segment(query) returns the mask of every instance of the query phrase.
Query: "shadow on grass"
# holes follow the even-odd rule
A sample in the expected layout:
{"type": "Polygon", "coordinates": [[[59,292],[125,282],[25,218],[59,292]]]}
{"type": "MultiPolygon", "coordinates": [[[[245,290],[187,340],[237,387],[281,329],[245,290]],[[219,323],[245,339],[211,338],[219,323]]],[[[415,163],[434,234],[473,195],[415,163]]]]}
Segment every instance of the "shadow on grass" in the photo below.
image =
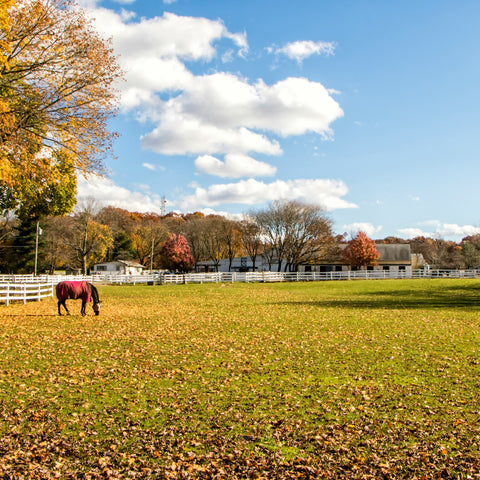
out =
{"type": "MultiPolygon", "coordinates": [[[[344,295],[336,298],[327,298],[316,300],[292,303],[318,305],[324,307],[359,308],[386,309],[469,309],[480,310],[480,285],[456,286],[434,285],[430,288],[426,289],[421,289],[371,290],[363,292],[352,292],[352,296],[348,297],[344,295]]],[[[292,302],[284,302],[291,305],[292,302]]]]}

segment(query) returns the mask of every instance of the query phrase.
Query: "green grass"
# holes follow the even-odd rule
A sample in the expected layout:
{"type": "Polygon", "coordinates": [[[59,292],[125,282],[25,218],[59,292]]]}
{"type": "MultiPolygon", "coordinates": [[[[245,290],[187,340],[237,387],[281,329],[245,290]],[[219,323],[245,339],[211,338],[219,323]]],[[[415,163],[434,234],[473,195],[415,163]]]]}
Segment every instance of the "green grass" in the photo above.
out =
{"type": "Polygon", "coordinates": [[[155,286],[99,286],[103,309],[99,317],[79,315],[80,303],[71,301],[69,309],[78,315],[57,317],[55,300],[0,307],[0,477],[10,478],[126,478],[459,478],[480,478],[480,316],[480,281],[472,280],[418,280],[155,286]]]}

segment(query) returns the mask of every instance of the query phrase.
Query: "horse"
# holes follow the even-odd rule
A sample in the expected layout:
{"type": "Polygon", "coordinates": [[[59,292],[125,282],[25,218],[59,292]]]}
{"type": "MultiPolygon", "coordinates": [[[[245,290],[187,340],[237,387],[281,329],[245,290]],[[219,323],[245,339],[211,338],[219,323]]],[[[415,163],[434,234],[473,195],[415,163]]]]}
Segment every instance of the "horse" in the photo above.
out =
{"type": "Polygon", "coordinates": [[[65,302],[68,299],[82,299],[81,315],[86,316],[86,304],[93,299],[93,308],[95,315],[99,315],[100,311],[100,302],[97,288],[89,282],[83,281],[62,281],[56,285],[56,295],[58,299],[58,314],[62,316],[61,309],[62,304],[69,316],[70,314],[65,302]]]}

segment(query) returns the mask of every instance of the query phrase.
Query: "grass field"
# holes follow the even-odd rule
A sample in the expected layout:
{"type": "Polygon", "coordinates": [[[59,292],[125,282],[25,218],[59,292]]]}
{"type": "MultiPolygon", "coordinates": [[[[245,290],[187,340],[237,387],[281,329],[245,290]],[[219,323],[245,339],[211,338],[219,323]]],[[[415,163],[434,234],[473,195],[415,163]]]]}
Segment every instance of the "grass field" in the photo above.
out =
{"type": "Polygon", "coordinates": [[[101,316],[79,316],[81,302],[68,301],[72,317],[57,316],[55,299],[0,307],[0,478],[75,479],[79,478],[270,479],[310,478],[353,479],[467,479],[480,477],[480,280],[437,279],[263,284],[226,284],[162,286],[100,286],[101,316]]]}

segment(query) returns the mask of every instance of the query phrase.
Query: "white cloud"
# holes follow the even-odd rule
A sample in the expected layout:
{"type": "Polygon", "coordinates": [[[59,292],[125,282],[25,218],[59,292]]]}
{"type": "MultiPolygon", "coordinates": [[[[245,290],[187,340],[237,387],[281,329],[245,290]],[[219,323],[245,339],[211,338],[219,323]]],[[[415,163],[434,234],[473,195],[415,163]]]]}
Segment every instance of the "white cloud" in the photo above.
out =
{"type": "MultiPolygon", "coordinates": [[[[322,84],[303,78],[287,78],[269,86],[260,79],[254,83],[233,74],[219,72],[208,75],[196,76],[185,67],[184,61],[209,61],[217,55],[216,42],[223,38],[231,40],[240,56],[248,50],[247,33],[231,33],[220,20],[180,16],[166,12],[160,17],[132,21],[125,11],[122,15],[102,7],[92,11],[98,29],[113,39],[114,49],[125,72],[126,82],[120,85],[123,112],[136,109],[137,119],[156,123],[157,127],[142,137],[142,145],[156,152],[169,155],[180,154],[202,154],[249,153],[280,154],[281,150],[278,142],[266,136],[272,134],[287,136],[314,132],[325,138],[332,137],[331,123],[343,115],[343,111],[332,97],[333,91],[325,88],[322,84]],[[159,99],[162,92],[172,97],[166,101],[159,99]]],[[[312,51],[328,52],[327,44],[319,42],[311,47],[312,51]]],[[[232,59],[231,47],[222,56],[223,62],[232,59]]],[[[309,42],[299,42],[306,50],[309,42]]]]}
{"type": "Polygon", "coordinates": [[[176,2],[178,0],[163,0],[163,3],[168,4],[172,4],[176,2]]]}
{"type": "Polygon", "coordinates": [[[162,16],[148,19],[143,18],[137,22],[131,21],[135,13],[123,11],[120,14],[105,8],[95,8],[97,2],[92,0],[83,0],[84,6],[94,20],[96,28],[107,38],[112,38],[114,48],[120,64],[124,70],[126,82],[122,82],[119,86],[122,93],[122,107],[127,109],[144,105],[149,105],[154,94],[161,91],[182,89],[193,80],[193,76],[182,62],[186,60],[210,61],[217,53],[214,43],[223,38],[229,39],[236,45],[239,55],[244,55],[248,48],[246,33],[231,33],[220,20],[181,16],[166,12],[162,16]]]}
{"type": "Polygon", "coordinates": [[[153,212],[160,213],[162,201],[160,196],[149,192],[144,193],[140,192],[133,192],[117,185],[110,178],[91,175],[86,178],[80,175],[78,177],[78,184],[77,203],[87,202],[90,198],[94,198],[102,207],[107,206],[112,206],[125,209],[129,211],[148,212],[153,212]]]}
{"type": "Polygon", "coordinates": [[[142,163],[142,165],[143,167],[152,171],[155,171],[156,169],[156,167],[154,165],[147,162],[146,162],[142,163]]]}
{"type": "Polygon", "coordinates": [[[145,59],[158,58],[170,58],[174,57],[186,60],[210,60],[217,54],[213,43],[222,38],[229,38],[240,49],[248,48],[245,33],[231,33],[221,21],[198,17],[178,16],[172,13],[166,12],[161,17],[143,18],[139,21],[126,23],[122,15],[108,9],[98,8],[92,14],[97,28],[108,36],[112,37],[115,50],[120,56],[120,63],[126,58],[141,57],[145,59]]]}
{"type": "MultiPolygon", "coordinates": [[[[133,112],[137,120],[153,125],[141,138],[142,147],[164,155],[195,155],[198,172],[233,178],[274,175],[276,171],[275,167],[254,159],[252,154],[281,155],[282,149],[278,138],[314,132],[325,139],[333,138],[331,123],[343,116],[343,111],[333,97],[336,92],[306,78],[286,78],[268,86],[262,79],[251,81],[238,75],[224,72],[196,75],[186,67],[185,62],[208,62],[218,55],[224,61],[230,61],[235,53],[244,57],[248,49],[246,32],[230,32],[220,20],[179,16],[169,12],[157,17],[136,19],[135,14],[124,10],[120,13],[104,8],[95,8],[96,2],[91,0],[91,15],[97,29],[112,38],[114,49],[125,72],[126,82],[120,85],[123,113],[133,112]],[[232,42],[227,49],[222,39],[232,42]],[[223,161],[213,156],[224,155],[223,161]]],[[[343,182],[330,180],[301,180],[277,181],[268,184],[251,179],[226,185],[213,185],[206,189],[197,186],[194,194],[183,199],[184,209],[216,206],[223,202],[252,205],[283,198],[295,199],[321,204],[328,209],[357,207],[342,198],[349,191],[343,182]]],[[[314,54],[333,54],[334,45],[323,42],[295,42],[278,51],[300,60],[314,54]]],[[[110,190],[115,201],[120,202],[122,197],[145,195],[137,192],[131,193],[105,180],[105,190],[110,190]]],[[[144,164],[144,168],[152,168],[152,164],[144,164]]]]}
{"type": "Polygon", "coordinates": [[[273,176],[276,172],[276,168],[266,163],[257,160],[246,155],[236,154],[227,154],[224,162],[210,155],[205,155],[198,157],[195,161],[195,165],[199,173],[203,173],[217,176],[225,178],[255,177],[262,176],[273,176]]]}
{"type": "Polygon", "coordinates": [[[419,236],[434,238],[450,239],[454,239],[458,240],[466,236],[475,235],[480,234],[480,227],[476,227],[471,225],[462,225],[446,223],[443,223],[437,220],[433,220],[429,221],[421,222],[418,227],[410,227],[397,230],[406,238],[413,238],[419,236]]]}
{"type": "Polygon", "coordinates": [[[326,138],[332,135],[330,124],[343,115],[343,111],[322,84],[303,78],[288,78],[268,87],[262,80],[253,85],[235,75],[222,73],[192,78],[182,93],[164,103],[158,113],[159,121],[157,128],[142,137],[142,146],[164,154],[211,154],[256,152],[272,155],[281,154],[281,149],[279,143],[258,132],[275,133],[283,136],[300,135],[313,131],[326,138]]]}
{"type": "Polygon", "coordinates": [[[298,61],[300,64],[304,59],[314,55],[324,55],[329,56],[334,54],[336,46],[335,42],[324,42],[302,41],[297,41],[287,44],[281,48],[275,48],[271,50],[277,54],[281,54],[285,55],[289,58],[298,61]]]}
{"type": "Polygon", "coordinates": [[[408,239],[422,236],[427,237],[434,237],[435,235],[431,232],[426,232],[424,231],[420,228],[413,227],[410,227],[406,228],[398,229],[398,232],[403,236],[408,239]]]}
{"type": "Polygon", "coordinates": [[[177,96],[169,102],[168,108],[184,116],[197,118],[206,123],[218,126],[236,127],[240,126],[277,133],[284,136],[305,134],[308,130],[328,137],[331,133],[330,123],[343,116],[343,112],[328,90],[322,84],[303,78],[289,77],[270,86],[260,80],[254,84],[231,74],[222,72],[195,78],[182,94],[177,96]]]}
{"type": "Polygon", "coordinates": [[[235,183],[211,185],[208,189],[197,187],[194,194],[186,197],[179,203],[183,209],[189,210],[195,206],[214,207],[224,203],[237,203],[247,205],[253,205],[282,199],[297,200],[320,205],[329,210],[348,208],[356,208],[356,205],[343,199],[348,192],[346,185],[341,180],[317,179],[301,179],[284,181],[278,180],[271,183],[266,183],[251,179],[235,183]]]}
{"type": "Polygon", "coordinates": [[[383,228],[383,226],[375,226],[371,223],[367,222],[357,222],[347,225],[343,225],[342,230],[346,232],[351,233],[355,236],[359,232],[361,231],[365,233],[370,237],[375,235],[380,232],[383,228]]]}
{"type": "Polygon", "coordinates": [[[236,128],[224,128],[203,123],[197,119],[185,117],[172,112],[165,116],[161,124],[151,132],[141,137],[141,146],[166,155],[199,154],[210,154],[239,153],[246,154],[251,151],[272,155],[276,155],[281,153],[279,142],[269,140],[266,136],[253,132],[244,127],[236,128]]]}

